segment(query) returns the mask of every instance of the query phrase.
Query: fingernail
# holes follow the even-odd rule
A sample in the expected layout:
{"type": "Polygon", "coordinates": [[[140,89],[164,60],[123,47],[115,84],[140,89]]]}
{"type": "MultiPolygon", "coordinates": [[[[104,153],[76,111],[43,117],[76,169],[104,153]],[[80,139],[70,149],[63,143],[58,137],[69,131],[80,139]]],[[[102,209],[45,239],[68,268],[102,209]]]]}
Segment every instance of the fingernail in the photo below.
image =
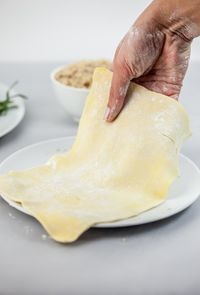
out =
{"type": "Polygon", "coordinates": [[[104,120],[107,120],[109,116],[110,112],[110,107],[107,107],[104,115],[104,120]]]}

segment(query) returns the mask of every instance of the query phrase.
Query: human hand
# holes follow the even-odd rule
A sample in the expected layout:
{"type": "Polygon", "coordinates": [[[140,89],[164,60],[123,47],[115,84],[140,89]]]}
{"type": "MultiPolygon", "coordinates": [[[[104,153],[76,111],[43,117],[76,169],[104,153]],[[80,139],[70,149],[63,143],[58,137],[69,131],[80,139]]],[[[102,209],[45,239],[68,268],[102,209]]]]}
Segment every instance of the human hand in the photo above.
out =
{"type": "MultiPolygon", "coordinates": [[[[120,43],[116,51],[113,63],[113,75],[108,106],[105,115],[105,119],[110,122],[115,119],[123,107],[126,95],[130,82],[133,81],[153,91],[164,94],[173,98],[178,99],[182,84],[188,65],[190,54],[190,48],[192,39],[198,34],[197,26],[187,18],[179,17],[169,12],[174,8],[170,6],[168,0],[168,6],[162,1],[154,1],[144,12],[130,29],[120,43]],[[162,8],[165,13],[162,17],[162,8]],[[168,10],[169,17],[166,16],[168,10]]],[[[182,5],[184,1],[182,0],[182,5]]]]}

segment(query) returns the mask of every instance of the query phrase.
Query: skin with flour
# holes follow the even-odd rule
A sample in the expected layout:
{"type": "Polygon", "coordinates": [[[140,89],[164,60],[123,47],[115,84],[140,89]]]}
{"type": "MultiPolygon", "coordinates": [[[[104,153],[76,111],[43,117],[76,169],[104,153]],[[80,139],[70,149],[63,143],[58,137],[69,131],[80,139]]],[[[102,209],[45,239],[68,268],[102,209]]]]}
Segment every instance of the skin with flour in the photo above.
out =
{"type": "Polygon", "coordinates": [[[113,121],[117,116],[123,107],[129,85],[131,80],[153,91],[178,99],[189,61],[191,44],[193,39],[200,35],[200,0],[171,0],[167,1],[161,0],[154,0],[151,4],[139,17],[124,37],[117,48],[113,62],[113,76],[108,104],[105,114],[105,119],[109,122],[113,121]]]}

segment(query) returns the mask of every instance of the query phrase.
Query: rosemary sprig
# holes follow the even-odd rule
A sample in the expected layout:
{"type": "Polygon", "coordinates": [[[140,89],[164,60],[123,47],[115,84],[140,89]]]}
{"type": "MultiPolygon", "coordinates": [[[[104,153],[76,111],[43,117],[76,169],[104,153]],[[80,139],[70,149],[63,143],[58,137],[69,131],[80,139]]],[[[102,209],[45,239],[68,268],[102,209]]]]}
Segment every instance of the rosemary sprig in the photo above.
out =
{"type": "Polygon", "coordinates": [[[15,81],[9,88],[6,92],[5,95],[5,99],[0,101],[0,116],[2,115],[6,115],[9,110],[13,109],[18,108],[17,104],[16,106],[12,99],[16,97],[20,97],[24,99],[28,99],[27,98],[25,95],[21,94],[15,94],[11,95],[11,91],[18,83],[18,81],[15,81]]]}

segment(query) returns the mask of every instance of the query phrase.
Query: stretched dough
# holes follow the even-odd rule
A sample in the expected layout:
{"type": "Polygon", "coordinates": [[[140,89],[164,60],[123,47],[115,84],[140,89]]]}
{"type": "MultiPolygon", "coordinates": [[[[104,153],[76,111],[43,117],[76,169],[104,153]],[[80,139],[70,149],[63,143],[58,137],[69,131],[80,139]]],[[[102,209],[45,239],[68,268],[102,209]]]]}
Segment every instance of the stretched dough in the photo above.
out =
{"type": "Polygon", "coordinates": [[[126,105],[115,122],[109,123],[105,122],[103,118],[108,98],[112,75],[110,71],[103,68],[97,68],[95,72],[92,85],[81,120],[76,140],[71,150],[65,154],[53,156],[47,164],[29,170],[9,173],[0,177],[0,193],[11,200],[21,203],[44,227],[52,238],[60,242],[71,242],[77,239],[83,232],[96,223],[109,222],[131,217],[158,205],[164,201],[168,190],[171,184],[178,175],[178,153],[184,139],[190,135],[188,117],[182,106],[176,101],[163,95],[152,92],[136,84],[131,84],[126,105]]]}

